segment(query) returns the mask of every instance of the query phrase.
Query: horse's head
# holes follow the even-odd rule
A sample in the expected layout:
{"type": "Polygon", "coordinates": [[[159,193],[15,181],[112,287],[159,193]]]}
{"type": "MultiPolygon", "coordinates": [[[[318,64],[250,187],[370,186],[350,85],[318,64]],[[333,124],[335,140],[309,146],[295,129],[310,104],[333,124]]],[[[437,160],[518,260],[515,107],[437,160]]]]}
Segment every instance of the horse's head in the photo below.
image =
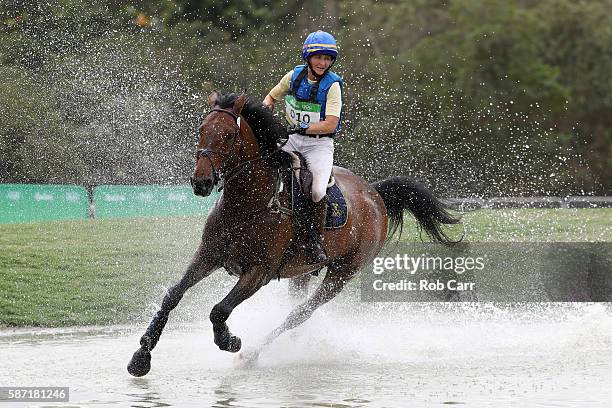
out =
{"type": "Polygon", "coordinates": [[[246,123],[241,124],[240,115],[248,97],[243,93],[236,98],[232,106],[221,107],[218,103],[219,94],[215,91],[207,98],[211,110],[199,127],[199,141],[197,147],[196,165],[190,181],[195,195],[208,196],[213,188],[217,184],[226,176],[228,171],[236,167],[240,162],[243,148],[245,144],[244,138],[246,123]]]}

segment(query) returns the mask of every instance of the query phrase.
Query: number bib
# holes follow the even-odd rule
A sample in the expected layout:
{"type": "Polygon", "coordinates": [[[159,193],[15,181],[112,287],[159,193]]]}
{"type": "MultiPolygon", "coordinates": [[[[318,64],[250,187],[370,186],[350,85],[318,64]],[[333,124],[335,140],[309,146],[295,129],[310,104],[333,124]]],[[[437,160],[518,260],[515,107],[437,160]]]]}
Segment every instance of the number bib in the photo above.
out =
{"type": "Polygon", "coordinates": [[[311,124],[320,122],[320,117],[321,105],[316,103],[297,101],[295,97],[291,95],[287,95],[285,98],[286,112],[286,117],[288,122],[294,125],[298,125],[300,123],[304,123],[311,124]]]}

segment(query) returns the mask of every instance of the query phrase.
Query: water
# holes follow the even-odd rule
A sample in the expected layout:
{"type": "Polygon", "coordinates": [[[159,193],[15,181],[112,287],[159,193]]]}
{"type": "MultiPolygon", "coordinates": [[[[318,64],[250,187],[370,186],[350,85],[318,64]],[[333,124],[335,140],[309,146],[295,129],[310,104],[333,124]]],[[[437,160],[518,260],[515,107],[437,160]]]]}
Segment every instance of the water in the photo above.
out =
{"type": "MultiPolygon", "coordinates": [[[[210,324],[205,320],[209,310],[201,312],[202,319],[187,321],[183,318],[186,312],[179,307],[153,354],[153,370],[144,378],[133,378],[124,369],[138,343],[145,324],[131,326],[51,329],[0,329],[0,384],[22,386],[70,386],[70,403],[6,404],[10,407],[29,406],[117,406],[148,407],[172,406],[299,407],[421,407],[456,405],[474,407],[609,407],[612,403],[612,309],[609,304],[534,304],[512,305],[473,304],[360,304],[354,290],[337,301],[325,306],[300,328],[281,337],[261,355],[257,367],[247,369],[238,367],[235,355],[219,351],[213,344],[210,324]]],[[[285,286],[278,283],[236,310],[229,321],[230,328],[243,339],[243,346],[253,345],[284,318],[289,306],[281,294],[285,286]]]]}

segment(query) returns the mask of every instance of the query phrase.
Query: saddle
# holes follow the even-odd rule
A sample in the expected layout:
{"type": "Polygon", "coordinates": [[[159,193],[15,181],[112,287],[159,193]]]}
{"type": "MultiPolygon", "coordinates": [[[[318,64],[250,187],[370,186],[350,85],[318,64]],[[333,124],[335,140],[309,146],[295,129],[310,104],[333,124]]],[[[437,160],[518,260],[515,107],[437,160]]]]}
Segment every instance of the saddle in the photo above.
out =
{"type": "MultiPolygon", "coordinates": [[[[270,202],[269,207],[276,211],[291,215],[300,207],[300,203],[311,199],[312,185],[313,177],[302,154],[298,152],[289,152],[281,151],[281,159],[280,176],[278,179],[275,194],[270,202]],[[279,197],[284,191],[287,195],[287,206],[281,205],[279,197]]],[[[346,224],[348,216],[348,207],[342,191],[336,183],[332,169],[326,192],[328,198],[328,202],[326,218],[326,229],[334,229],[343,227],[346,224]]]]}

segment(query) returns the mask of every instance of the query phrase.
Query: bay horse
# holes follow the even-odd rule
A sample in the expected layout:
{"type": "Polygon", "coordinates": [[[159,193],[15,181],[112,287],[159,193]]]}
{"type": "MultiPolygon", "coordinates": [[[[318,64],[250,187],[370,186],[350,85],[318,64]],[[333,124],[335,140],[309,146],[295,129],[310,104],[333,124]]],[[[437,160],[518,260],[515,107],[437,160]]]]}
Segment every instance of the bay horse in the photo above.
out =
{"type": "Polygon", "coordinates": [[[271,211],[268,204],[275,193],[279,175],[279,140],[287,137],[286,128],[271,110],[258,101],[249,100],[245,93],[220,94],[215,91],[207,98],[211,110],[200,125],[195,169],[191,178],[193,192],[199,196],[207,197],[216,185],[223,181],[223,194],[207,218],[200,243],[181,280],[167,291],[162,304],[140,340],[140,348],[134,353],[127,370],[133,376],[143,376],[150,371],[151,353],[158,341],[171,312],[177,305],[186,291],[214,271],[223,268],[239,280],[224,299],[213,307],[209,317],[213,326],[214,342],[222,351],[237,352],[241,349],[241,339],[230,332],[226,321],[234,309],[274,278],[291,278],[290,290],[305,297],[305,290],[310,274],[326,267],[327,271],[321,283],[311,296],[292,310],[284,322],[266,337],[265,346],[284,332],[305,322],[318,307],[335,297],[358,271],[373,260],[389,237],[402,228],[404,210],[414,215],[420,226],[433,240],[446,244],[454,242],[444,233],[443,224],[457,224],[459,219],[423,185],[407,177],[394,177],[371,184],[344,168],[334,166],[333,173],[350,209],[345,227],[324,231],[323,242],[328,258],[325,264],[308,265],[301,251],[289,259],[283,256],[293,241],[298,239],[293,219],[285,214],[271,211]]]}

